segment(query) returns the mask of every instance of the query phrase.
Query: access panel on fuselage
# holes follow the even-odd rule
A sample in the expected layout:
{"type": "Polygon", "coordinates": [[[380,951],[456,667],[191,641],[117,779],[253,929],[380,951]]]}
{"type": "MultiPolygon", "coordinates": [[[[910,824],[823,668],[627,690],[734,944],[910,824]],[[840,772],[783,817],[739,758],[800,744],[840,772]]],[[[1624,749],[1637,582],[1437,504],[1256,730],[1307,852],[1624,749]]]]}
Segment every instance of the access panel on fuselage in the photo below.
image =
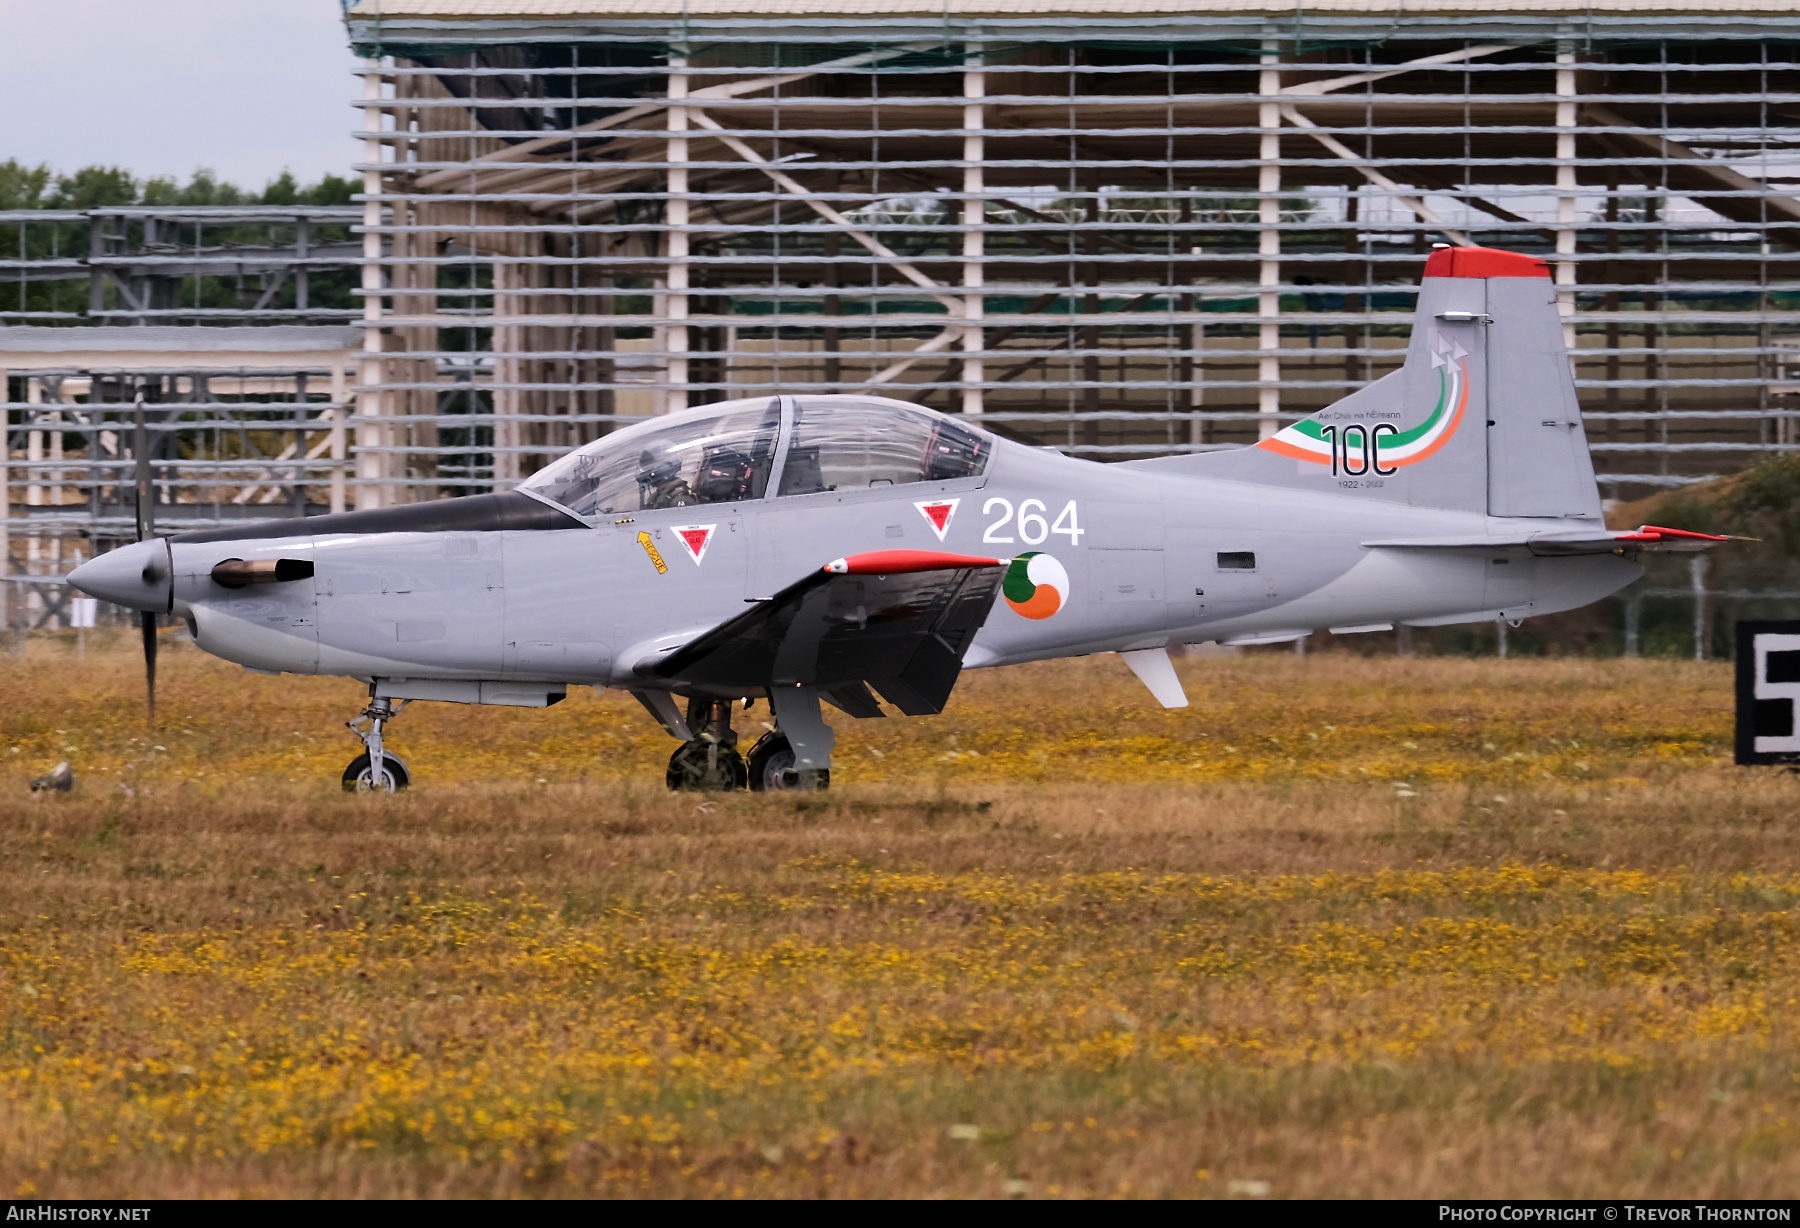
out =
{"type": "Polygon", "coordinates": [[[609,535],[605,530],[574,529],[545,532],[521,532],[504,534],[505,600],[501,632],[501,668],[498,676],[508,680],[536,680],[603,684],[609,676],[612,657],[613,614],[629,560],[608,558],[609,535]]]}
{"type": "MultiPolygon", "coordinates": [[[[583,592],[592,592],[579,609],[551,595],[555,579],[536,580],[534,591],[545,592],[543,603],[524,603],[509,626],[518,628],[516,639],[552,635],[553,624],[604,626],[615,658],[632,645],[673,629],[713,626],[743,611],[750,556],[746,510],[755,503],[685,505],[619,515],[593,532],[593,564],[600,585],[584,584],[583,592]],[[536,631],[528,631],[526,620],[534,620],[536,631]]],[[[537,567],[540,574],[561,575],[566,565],[552,560],[537,567]]]]}
{"type": "MultiPolygon", "coordinates": [[[[301,579],[277,585],[254,585],[235,590],[221,588],[204,575],[192,580],[204,598],[190,607],[196,641],[205,650],[249,667],[287,672],[310,673],[317,669],[317,611],[313,579],[301,579]]],[[[306,553],[301,548],[288,549],[286,558],[306,553]]]]}
{"type": "Polygon", "coordinates": [[[314,550],[321,673],[382,673],[426,677],[496,677],[499,666],[504,577],[500,532],[440,532],[351,535],[318,538],[314,550]]]}
{"type": "Polygon", "coordinates": [[[1160,501],[1130,502],[1110,500],[1089,500],[1083,510],[1085,557],[1085,599],[1091,636],[1101,638],[1166,627],[1169,623],[1167,578],[1164,545],[1163,509],[1160,501]]]}

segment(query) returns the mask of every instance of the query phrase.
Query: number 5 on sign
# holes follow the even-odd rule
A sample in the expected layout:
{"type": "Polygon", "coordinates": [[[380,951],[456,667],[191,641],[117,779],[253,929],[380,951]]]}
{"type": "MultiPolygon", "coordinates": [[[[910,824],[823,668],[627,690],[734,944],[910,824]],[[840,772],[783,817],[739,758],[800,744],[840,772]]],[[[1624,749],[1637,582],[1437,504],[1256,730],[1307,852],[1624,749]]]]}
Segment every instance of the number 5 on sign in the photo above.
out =
{"type": "Polygon", "coordinates": [[[989,544],[1013,544],[1016,539],[1030,545],[1042,544],[1050,535],[1066,535],[1072,545],[1079,545],[1079,537],[1086,531],[1080,528],[1076,500],[1068,501],[1052,523],[1046,519],[1047,505],[1038,499],[1025,499],[1015,508],[1010,500],[996,496],[986,500],[983,510],[984,516],[994,516],[998,508],[998,517],[987,526],[982,541],[989,544]]]}

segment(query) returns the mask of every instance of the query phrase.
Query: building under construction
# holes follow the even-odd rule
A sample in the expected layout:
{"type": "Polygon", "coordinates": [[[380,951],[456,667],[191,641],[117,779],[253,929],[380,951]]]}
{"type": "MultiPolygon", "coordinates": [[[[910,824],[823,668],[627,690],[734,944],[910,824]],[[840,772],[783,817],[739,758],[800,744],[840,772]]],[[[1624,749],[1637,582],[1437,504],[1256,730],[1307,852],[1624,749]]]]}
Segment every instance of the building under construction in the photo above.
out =
{"type": "Polygon", "coordinates": [[[368,344],[359,415],[367,494],[381,501],[503,485],[623,419],[756,391],[876,390],[971,416],[1000,433],[1099,458],[1243,444],[1397,365],[1423,255],[1435,243],[1479,243],[1544,254],[1555,263],[1598,464],[1616,496],[1712,475],[1798,441],[1785,379],[1794,333],[1800,85],[1780,6],[1752,1],[1650,15],[1637,3],[1531,7],[1477,2],[1283,9],[1229,2],[1095,4],[1088,13],[1035,3],[793,0],[752,7],[717,0],[361,0],[348,23],[364,65],[368,344]]]}
{"type": "MultiPolygon", "coordinates": [[[[648,414],[756,392],[875,391],[973,417],[1002,434],[1098,459],[1243,445],[1397,367],[1423,258],[1433,244],[1484,244],[1540,254],[1553,262],[1596,462],[1609,496],[1627,498],[1725,473],[1800,443],[1800,199],[1800,81],[1787,6],[1763,0],[1688,6],[1462,1],[1274,7],[1230,0],[1099,0],[1072,8],[1025,0],[358,0],[346,21],[362,74],[360,252],[321,257],[289,226],[263,259],[293,269],[360,257],[356,336],[290,363],[238,443],[219,444],[192,380],[164,390],[158,491],[167,515],[200,521],[276,504],[289,515],[503,489],[567,449],[648,414]]],[[[11,373],[9,501],[16,567],[22,514],[40,533],[117,532],[110,485],[128,459],[93,404],[119,394],[91,356],[61,368],[0,356],[11,373]],[[44,414],[60,414],[62,456],[43,454],[44,414]]],[[[181,252],[164,252],[165,299],[132,293],[107,245],[65,255],[62,276],[113,280],[65,319],[19,319],[1,345],[24,333],[218,328],[219,320],[182,310],[181,252]]],[[[344,329],[294,303],[291,273],[279,303],[235,302],[235,344],[344,329]]]]}

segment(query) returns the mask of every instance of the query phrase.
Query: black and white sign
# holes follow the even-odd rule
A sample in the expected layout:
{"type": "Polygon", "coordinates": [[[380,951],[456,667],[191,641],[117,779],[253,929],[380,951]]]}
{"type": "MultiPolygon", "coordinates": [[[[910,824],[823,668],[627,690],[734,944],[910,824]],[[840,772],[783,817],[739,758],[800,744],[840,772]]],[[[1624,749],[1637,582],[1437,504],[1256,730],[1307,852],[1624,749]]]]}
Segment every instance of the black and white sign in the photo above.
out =
{"type": "Polygon", "coordinates": [[[1745,621],[1737,623],[1736,698],[1736,762],[1740,764],[1800,764],[1800,620],[1782,621],[1745,621]]]}

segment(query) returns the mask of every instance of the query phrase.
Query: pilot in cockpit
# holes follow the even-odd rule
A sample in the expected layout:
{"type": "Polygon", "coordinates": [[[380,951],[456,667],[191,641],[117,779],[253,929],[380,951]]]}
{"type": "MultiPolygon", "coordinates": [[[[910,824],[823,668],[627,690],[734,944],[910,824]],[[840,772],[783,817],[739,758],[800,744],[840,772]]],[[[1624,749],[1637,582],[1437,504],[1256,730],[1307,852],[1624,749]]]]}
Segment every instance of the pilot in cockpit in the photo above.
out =
{"type": "Polygon", "coordinates": [[[697,502],[688,482],[680,475],[681,464],[679,460],[666,454],[659,458],[654,449],[645,449],[640,453],[637,480],[640,492],[640,507],[645,510],[685,506],[697,502]]]}
{"type": "Polygon", "coordinates": [[[749,456],[739,450],[723,448],[708,454],[695,483],[699,503],[734,502],[755,497],[760,493],[752,489],[754,464],[749,456]]]}

